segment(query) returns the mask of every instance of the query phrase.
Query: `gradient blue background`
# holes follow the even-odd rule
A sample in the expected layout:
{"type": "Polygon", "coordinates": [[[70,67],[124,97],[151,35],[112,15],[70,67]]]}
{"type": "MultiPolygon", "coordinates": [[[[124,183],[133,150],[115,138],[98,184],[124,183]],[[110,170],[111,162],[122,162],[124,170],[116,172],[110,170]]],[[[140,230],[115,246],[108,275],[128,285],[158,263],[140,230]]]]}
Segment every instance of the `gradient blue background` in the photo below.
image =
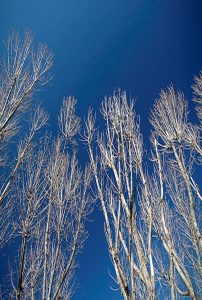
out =
{"type": "MultiPolygon", "coordinates": [[[[201,40],[202,26],[202,1],[190,0],[107,0],[39,0],[0,0],[0,40],[6,39],[10,30],[15,29],[22,31],[26,29],[31,29],[35,35],[35,41],[43,41],[54,51],[54,65],[53,70],[54,78],[38,96],[42,101],[43,105],[50,114],[50,128],[55,132],[56,124],[56,116],[64,96],[73,95],[78,99],[78,112],[80,116],[86,115],[90,104],[97,110],[105,94],[112,94],[113,90],[120,87],[136,98],[136,108],[141,117],[142,133],[147,136],[150,129],[148,119],[151,107],[160,90],[172,82],[176,88],[183,90],[188,99],[192,99],[190,86],[193,82],[193,76],[197,74],[202,67],[202,45],[201,40]]],[[[110,291],[110,285],[116,287],[108,273],[113,272],[107,250],[103,229],[102,215],[96,210],[91,218],[95,220],[88,224],[89,236],[86,246],[80,258],[80,265],[77,277],[80,283],[73,299],[77,300],[122,299],[118,292],[110,291]]]]}

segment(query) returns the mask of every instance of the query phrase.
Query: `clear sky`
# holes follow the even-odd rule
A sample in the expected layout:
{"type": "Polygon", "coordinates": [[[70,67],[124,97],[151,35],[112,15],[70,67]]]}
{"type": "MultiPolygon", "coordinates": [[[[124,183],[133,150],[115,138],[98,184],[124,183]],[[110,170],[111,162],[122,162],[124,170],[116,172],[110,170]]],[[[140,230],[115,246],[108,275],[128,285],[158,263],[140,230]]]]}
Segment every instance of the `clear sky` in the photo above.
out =
{"type": "MultiPolygon", "coordinates": [[[[57,112],[64,96],[73,95],[78,99],[78,113],[83,117],[87,112],[89,105],[98,108],[104,96],[112,93],[114,89],[120,87],[136,98],[136,107],[141,116],[142,131],[145,136],[150,129],[148,119],[150,109],[161,88],[165,88],[171,81],[176,88],[183,89],[189,100],[191,96],[190,86],[193,81],[193,76],[199,73],[202,68],[202,0],[76,0],[0,0],[0,40],[6,39],[9,32],[13,29],[23,30],[31,29],[35,36],[35,41],[44,41],[54,53],[54,66],[52,71],[54,78],[40,95],[43,105],[50,114],[50,127],[54,132],[57,112]]],[[[108,255],[103,229],[102,215],[96,212],[92,216],[93,221],[88,225],[89,237],[82,255],[80,257],[80,266],[77,277],[80,283],[80,287],[72,298],[76,300],[122,299],[117,292],[110,290],[110,286],[116,287],[108,274],[112,269],[108,255]]]]}

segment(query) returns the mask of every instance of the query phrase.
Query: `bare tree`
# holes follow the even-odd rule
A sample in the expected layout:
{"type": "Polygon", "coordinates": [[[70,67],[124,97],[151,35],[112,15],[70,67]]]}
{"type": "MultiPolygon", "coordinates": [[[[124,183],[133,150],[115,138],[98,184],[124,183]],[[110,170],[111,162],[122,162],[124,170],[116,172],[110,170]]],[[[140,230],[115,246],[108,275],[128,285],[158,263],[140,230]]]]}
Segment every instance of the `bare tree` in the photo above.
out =
{"type": "Polygon", "coordinates": [[[8,240],[12,233],[11,222],[13,211],[13,203],[8,199],[12,199],[7,195],[11,190],[13,181],[24,160],[28,154],[33,140],[36,134],[47,121],[47,115],[40,108],[35,105],[35,107],[31,106],[34,93],[40,86],[46,84],[50,78],[48,72],[52,65],[52,55],[45,45],[40,44],[35,51],[33,44],[33,38],[31,32],[25,32],[24,39],[20,39],[19,33],[14,32],[9,35],[7,42],[5,42],[6,52],[1,63],[0,76],[0,167],[2,171],[0,187],[0,201],[1,219],[0,246],[4,245],[8,240]],[[29,119],[29,131],[26,135],[19,131],[21,125],[26,130],[22,121],[24,114],[32,109],[33,111],[32,115],[29,119]]]}
{"type": "Polygon", "coordinates": [[[61,131],[56,139],[52,143],[48,137],[44,137],[38,146],[33,146],[28,156],[24,160],[20,171],[14,180],[15,186],[14,194],[15,199],[15,204],[16,230],[20,244],[19,259],[16,260],[18,264],[16,274],[12,279],[12,285],[10,297],[16,299],[70,299],[76,288],[74,276],[75,270],[77,266],[76,257],[81,250],[87,237],[87,233],[84,226],[86,218],[92,209],[89,196],[89,192],[91,177],[91,171],[87,166],[83,172],[79,169],[75,142],[72,147],[72,140],[78,132],[79,128],[79,120],[75,113],[76,100],[70,97],[64,100],[59,117],[59,123],[61,131]],[[62,113],[64,118],[60,118],[62,113]]]}
{"type": "Polygon", "coordinates": [[[4,246],[9,240],[11,236],[19,247],[15,268],[11,267],[10,276],[10,286],[6,284],[7,290],[3,289],[3,299],[70,299],[75,289],[75,281],[74,276],[77,265],[77,255],[82,249],[87,236],[84,225],[86,218],[91,210],[91,204],[89,196],[89,190],[91,178],[91,170],[87,165],[82,171],[78,163],[76,141],[80,128],[80,118],[75,114],[76,99],[72,97],[65,98],[59,114],[58,122],[60,130],[57,137],[51,139],[47,134],[39,139],[36,144],[35,135],[47,122],[48,116],[39,106],[33,107],[32,102],[34,92],[42,85],[46,84],[50,79],[48,72],[52,64],[52,55],[44,45],[39,45],[36,52],[32,46],[32,37],[30,33],[25,33],[24,40],[20,40],[18,34],[12,33],[6,44],[7,50],[6,57],[2,64],[0,83],[0,164],[5,176],[1,178],[0,197],[1,222],[0,227],[0,246],[4,246]],[[29,119],[29,128],[28,133],[23,135],[19,130],[22,125],[22,115],[29,119]],[[11,144],[18,146],[11,151],[16,154],[16,158],[9,151],[11,144]],[[28,110],[32,112],[30,118],[27,114],[28,110]]]}
{"type": "Polygon", "coordinates": [[[188,296],[192,299],[198,299],[202,293],[201,287],[202,281],[202,263],[201,265],[202,253],[201,224],[201,197],[200,188],[197,183],[198,177],[196,167],[201,162],[200,127],[192,124],[188,122],[188,106],[183,93],[174,91],[173,87],[169,87],[167,91],[162,91],[160,95],[160,99],[156,101],[152,114],[151,122],[154,128],[152,140],[154,147],[154,157],[156,164],[155,180],[153,180],[153,185],[150,189],[151,193],[151,200],[153,204],[155,217],[154,228],[167,254],[167,258],[169,262],[169,270],[164,274],[171,288],[172,299],[176,298],[178,294],[182,296],[188,296]]]}
{"type": "Polygon", "coordinates": [[[44,239],[44,254],[43,277],[42,299],[61,299],[59,298],[69,299],[74,292],[74,288],[72,281],[76,265],[75,258],[80,251],[87,236],[84,225],[87,215],[91,212],[91,207],[89,199],[89,190],[91,178],[91,170],[87,167],[83,172],[79,169],[76,157],[75,142],[71,154],[69,148],[68,141],[72,142],[80,127],[80,123],[79,119],[75,114],[76,99],[69,97],[63,101],[63,105],[60,111],[59,118],[59,124],[61,132],[61,136],[54,142],[53,150],[48,167],[48,177],[49,187],[48,206],[44,239]]]}
{"type": "Polygon", "coordinates": [[[90,110],[86,124],[86,128],[85,137],[89,147],[89,152],[91,164],[94,174],[99,198],[101,202],[105,220],[105,232],[109,247],[109,250],[116,274],[118,284],[125,299],[135,299],[140,296],[143,299],[155,299],[155,293],[154,266],[152,252],[152,225],[153,221],[147,182],[147,177],[143,168],[143,160],[142,137],[140,132],[139,119],[134,110],[134,103],[132,99],[128,105],[126,92],[119,91],[109,98],[106,98],[101,107],[101,111],[106,122],[106,130],[97,137],[97,141],[99,152],[97,159],[94,155],[93,145],[94,119],[90,110]],[[138,187],[141,187],[141,191],[144,196],[145,200],[144,206],[148,206],[148,218],[142,221],[140,211],[138,200],[138,194],[140,191],[138,187]]]}
{"type": "Polygon", "coordinates": [[[195,95],[194,100],[194,101],[198,103],[199,104],[197,109],[199,118],[201,122],[202,116],[202,72],[199,72],[201,73],[197,76],[195,76],[195,84],[193,85],[194,97],[195,95]]]}
{"type": "MultiPolygon", "coordinates": [[[[0,162],[1,166],[8,166],[6,158],[7,154],[6,147],[10,141],[19,131],[19,126],[22,120],[22,113],[26,112],[30,106],[33,94],[40,86],[46,84],[50,79],[48,72],[52,65],[52,55],[45,45],[40,44],[35,52],[33,46],[33,38],[31,32],[26,32],[23,40],[20,39],[19,35],[15,32],[9,35],[8,41],[5,43],[6,49],[5,57],[1,64],[0,83],[0,149],[1,153],[0,162]]],[[[17,161],[10,171],[10,175],[1,186],[0,200],[0,204],[2,204],[10,187],[12,181],[22,161],[26,154],[28,145],[32,141],[27,138],[27,143],[24,143],[24,147],[21,151],[21,155],[18,157],[17,161]]],[[[32,128],[32,135],[30,135],[30,139],[32,139],[35,133],[39,128],[32,128]]]]}
{"type": "MultiPolygon", "coordinates": [[[[201,199],[200,187],[197,183],[199,168],[201,161],[200,131],[201,127],[188,122],[188,106],[183,94],[175,91],[172,86],[161,92],[160,97],[155,103],[151,118],[151,122],[154,128],[151,138],[153,148],[150,160],[143,148],[143,140],[140,130],[140,121],[134,110],[134,103],[132,99],[127,100],[126,92],[119,91],[114,93],[112,97],[106,97],[101,107],[101,112],[105,121],[105,130],[101,133],[97,133],[95,126],[95,118],[91,109],[89,111],[84,138],[88,146],[90,160],[96,186],[96,192],[102,207],[105,223],[105,232],[110,254],[116,275],[115,280],[119,286],[124,299],[172,299],[187,296],[193,299],[199,299],[202,295],[201,261],[202,257],[201,218],[201,199]],[[96,150],[94,146],[95,140],[97,145],[96,150]]],[[[194,87],[196,101],[201,105],[201,74],[196,80],[194,87]]],[[[198,110],[200,118],[200,106],[198,110]]]]}

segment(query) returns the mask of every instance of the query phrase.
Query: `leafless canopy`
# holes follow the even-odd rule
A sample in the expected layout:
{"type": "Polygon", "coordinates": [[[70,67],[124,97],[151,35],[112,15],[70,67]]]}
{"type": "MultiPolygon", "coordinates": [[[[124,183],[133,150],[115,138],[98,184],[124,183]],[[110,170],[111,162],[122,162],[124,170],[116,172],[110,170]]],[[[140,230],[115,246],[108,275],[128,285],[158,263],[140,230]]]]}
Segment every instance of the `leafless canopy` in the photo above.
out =
{"type": "MultiPolygon", "coordinates": [[[[199,299],[202,295],[202,273],[201,202],[202,198],[199,186],[197,182],[201,160],[201,149],[200,126],[194,125],[188,121],[188,105],[182,92],[176,92],[171,85],[167,90],[162,91],[159,99],[155,102],[151,117],[151,123],[154,129],[151,136],[152,148],[152,154],[149,162],[143,147],[143,140],[140,130],[140,121],[134,110],[134,101],[127,98],[126,93],[119,90],[110,97],[106,97],[101,106],[101,111],[107,128],[101,134],[95,134],[95,117],[90,109],[86,124],[85,139],[88,145],[90,159],[96,185],[96,192],[101,204],[105,221],[105,232],[108,243],[109,250],[116,276],[115,280],[120,289],[124,299],[172,299],[188,296],[192,299],[199,299]],[[97,147],[95,152],[94,145],[96,141],[97,147]]],[[[197,95],[197,103],[201,103],[201,74],[196,80],[194,90],[197,95]]],[[[198,110],[200,118],[200,106],[198,110]]]]}
{"type": "Polygon", "coordinates": [[[199,72],[201,73],[197,76],[195,76],[195,84],[193,85],[194,97],[195,102],[197,102],[199,104],[197,109],[198,111],[198,115],[201,122],[202,118],[202,72],[199,72]]]}
{"type": "Polygon", "coordinates": [[[9,37],[5,44],[6,48],[6,55],[1,65],[0,88],[0,133],[1,143],[7,141],[16,134],[18,127],[20,114],[27,109],[33,94],[40,86],[46,84],[50,77],[48,72],[52,65],[52,55],[45,45],[42,44],[38,46],[36,52],[33,47],[33,38],[31,32],[25,32],[24,38],[22,41],[17,33],[13,32],[9,37]]]}
{"type": "Polygon", "coordinates": [[[14,239],[19,247],[18,255],[16,257],[16,268],[11,268],[10,287],[7,283],[8,290],[2,290],[2,299],[70,299],[76,287],[74,275],[77,264],[77,255],[81,251],[87,236],[84,224],[87,216],[91,210],[91,203],[89,199],[89,190],[91,179],[91,170],[87,165],[82,171],[78,164],[75,139],[77,139],[80,126],[80,118],[75,114],[76,99],[72,97],[64,99],[59,115],[58,121],[60,129],[56,138],[52,138],[47,134],[34,143],[35,135],[47,121],[47,114],[38,106],[33,108],[29,121],[29,132],[24,136],[18,130],[22,120],[22,114],[26,112],[30,106],[33,93],[50,79],[47,73],[52,64],[52,56],[45,46],[40,45],[35,53],[32,44],[32,37],[30,33],[26,33],[22,42],[17,34],[13,33],[9,37],[7,44],[7,54],[2,66],[2,71],[0,85],[0,127],[1,167],[7,175],[2,182],[0,193],[1,224],[0,229],[0,245],[4,246],[10,238],[14,239]],[[11,140],[15,135],[18,139],[17,155],[16,159],[10,155],[14,164],[7,164],[6,155],[11,140]]]}
{"type": "Polygon", "coordinates": [[[1,62],[0,77],[0,166],[1,170],[0,199],[1,220],[0,247],[8,241],[12,231],[10,226],[13,209],[13,205],[8,194],[11,193],[12,183],[21,167],[24,159],[28,156],[31,146],[36,134],[47,121],[48,117],[44,111],[32,101],[34,93],[43,85],[47,83],[50,78],[49,71],[52,65],[52,55],[45,45],[40,44],[35,51],[33,44],[33,35],[29,32],[25,32],[23,40],[17,32],[12,32],[5,44],[6,52],[1,62]],[[24,132],[28,131],[23,123],[23,115],[28,112],[33,111],[29,121],[29,130],[25,135],[20,131],[20,127],[24,127],[24,132]],[[10,222],[7,221],[10,217],[10,222]]]}
{"type": "Polygon", "coordinates": [[[11,286],[2,299],[70,299],[74,291],[74,275],[77,264],[76,257],[81,250],[87,235],[84,225],[87,215],[91,212],[90,189],[92,172],[95,186],[94,193],[101,203],[105,224],[105,233],[111,258],[115,273],[114,280],[126,300],[147,299],[176,299],[188,297],[194,300],[202,299],[202,228],[201,223],[202,197],[199,179],[202,153],[201,142],[201,134],[202,74],[196,75],[193,90],[200,124],[194,124],[189,121],[188,104],[182,92],[174,90],[173,85],[161,91],[159,98],[155,101],[150,120],[153,127],[151,138],[152,149],[149,157],[144,150],[143,139],[140,129],[140,118],[136,113],[133,99],[127,99],[126,92],[116,91],[112,97],[105,97],[101,107],[101,111],[105,124],[104,132],[99,132],[95,127],[95,116],[91,108],[88,113],[83,138],[88,148],[90,165],[81,170],[77,158],[76,141],[80,126],[80,118],[75,113],[76,99],[72,97],[65,98],[58,117],[59,131],[57,137],[51,141],[47,134],[34,144],[35,135],[47,121],[47,114],[38,106],[32,111],[28,133],[23,135],[19,130],[22,122],[22,116],[29,111],[33,94],[50,79],[48,72],[52,64],[52,55],[44,45],[40,45],[34,51],[31,33],[26,33],[22,41],[17,33],[12,33],[6,44],[7,53],[1,65],[0,86],[0,166],[6,176],[1,176],[0,197],[0,246],[4,246],[12,236],[20,246],[16,271],[11,271],[11,286]],[[13,143],[15,158],[9,152],[9,146],[16,138],[17,144],[13,143]]]}

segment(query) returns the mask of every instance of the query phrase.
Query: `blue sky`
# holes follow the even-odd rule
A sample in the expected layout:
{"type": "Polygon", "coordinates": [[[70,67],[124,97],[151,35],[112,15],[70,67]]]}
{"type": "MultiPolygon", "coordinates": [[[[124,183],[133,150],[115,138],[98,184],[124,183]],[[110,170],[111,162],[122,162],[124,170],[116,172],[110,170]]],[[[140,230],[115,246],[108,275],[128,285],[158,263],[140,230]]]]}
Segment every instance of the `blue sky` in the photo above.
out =
{"type": "MultiPolygon", "coordinates": [[[[31,29],[35,36],[35,41],[45,42],[54,54],[53,80],[49,84],[38,96],[50,115],[50,128],[54,131],[56,127],[56,116],[64,96],[73,95],[78,99],[78,112],[81,117],[87,114],[89,104],[97,110],[105,94],[112,94],[114,90],[120,87],[136,98],[136,108],[141,117],[142,133],[147,136],[150,130],[148,118],[151,107],[160,90],[172,82],[175,87],[183,90],[188,99],[192,99],[190,86],[193,81],[193,76],[199,73],[202,68],[202,43],[201,39],[202,1],[192,0],[107,0],[42,0],[1,0],[0,9],[0,40],[6,39],[8,32],[15,28],[21,31],[25,29],[31,29]]],[[[110,285],[115,287],[113,282],[108,273],[112,270],[106,247],[102,216],[98,211],[91,218],[95,220],[88,224],[89,236],[86,246],[80,258],[80,266],[77,277],[80,283],[80,287],[73,298],[77,300],[106,299],[112,300],[121,298],[118,293],[110,290],[110,285]]]]}

